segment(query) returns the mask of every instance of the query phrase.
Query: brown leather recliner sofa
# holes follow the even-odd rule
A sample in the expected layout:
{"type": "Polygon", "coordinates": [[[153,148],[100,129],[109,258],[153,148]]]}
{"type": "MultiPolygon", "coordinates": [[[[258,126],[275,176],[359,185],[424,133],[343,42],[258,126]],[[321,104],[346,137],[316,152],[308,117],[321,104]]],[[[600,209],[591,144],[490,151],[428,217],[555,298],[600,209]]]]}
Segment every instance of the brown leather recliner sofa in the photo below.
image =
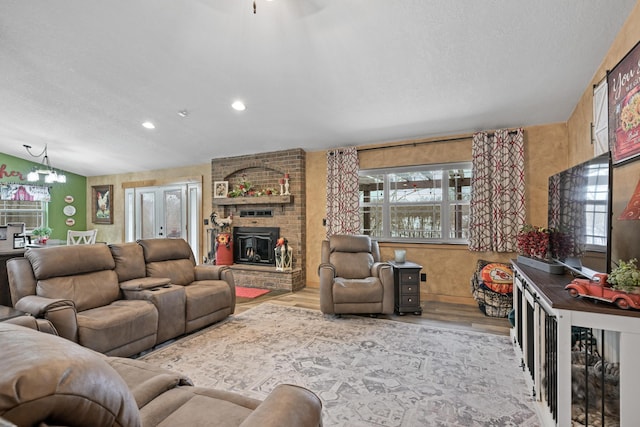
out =
{"type": "Polygon", "coordinates": [[[121,426],[125,427],[148,426],[220,426],[265,427],[286,426],[313,427],[322,425],[321,402],[315,394],[304,388],[292,385],[278,385],[262,402],[236,393],[193,386],[188,378],[174,372],[158,368],[139,360],[106,356],[56,336],[8,323],[0,323],[0,358],[4,367],[0,372],[0,425],[3,420],[18,426],[121,426]]]}
{"type": "Polygon", "coordinates": [[[225,266],[196,266],[191,249],[184,239],[148,239],[137,242],[114,245],[96,244],[27,249],[23,258],[15,258],[8,261],[7,266],[12,302],[15,308],[51,322],[60,336],[110,356],[131,356],[151,348],[157,344],[218,321],[232,314],[235,308],[235,287],[231,270],[225,266]]]}

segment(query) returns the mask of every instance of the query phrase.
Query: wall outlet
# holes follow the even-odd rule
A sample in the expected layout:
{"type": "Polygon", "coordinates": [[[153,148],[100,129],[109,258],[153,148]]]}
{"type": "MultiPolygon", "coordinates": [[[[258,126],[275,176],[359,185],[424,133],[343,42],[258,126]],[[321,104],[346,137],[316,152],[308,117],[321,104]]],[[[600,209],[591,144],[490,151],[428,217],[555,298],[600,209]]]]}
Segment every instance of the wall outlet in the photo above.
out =
{"type": "Polygon", "coordinates": [[[425,282],[427,281],[427,277],[426,273],[421,273],[420,278],[421,282],[425,282]]]}
{"type": "Polygon", "coordinates": [[[204,219],[204,224],[205,226],[209,224],[209,220],[208,219],[204,219]]]}

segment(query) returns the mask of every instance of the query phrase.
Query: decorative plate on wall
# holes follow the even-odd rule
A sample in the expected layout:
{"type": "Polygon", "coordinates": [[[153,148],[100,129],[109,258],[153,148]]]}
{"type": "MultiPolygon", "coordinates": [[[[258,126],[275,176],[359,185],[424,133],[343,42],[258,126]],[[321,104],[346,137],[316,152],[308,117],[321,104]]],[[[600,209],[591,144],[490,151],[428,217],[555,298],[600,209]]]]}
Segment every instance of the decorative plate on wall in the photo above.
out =
{"type": "Polygon", "coordinates": [[[65,223],[67,226],[71,226],[75,225],[75,220],[73,218],[70,218],[66,219],[65,223]]]}
{"type": "Polygon", "coordinates": [[[74,206],[70,205],[63,207],[63,213],[67,216],[72,216],[76,213],[76,209],[74,206]]]}
{"type": "Polygon", "coordinates": [[[74,197],[70,195],[66,195],[64,199],[66,203],[72,203],[74,201],[74,197]]]}

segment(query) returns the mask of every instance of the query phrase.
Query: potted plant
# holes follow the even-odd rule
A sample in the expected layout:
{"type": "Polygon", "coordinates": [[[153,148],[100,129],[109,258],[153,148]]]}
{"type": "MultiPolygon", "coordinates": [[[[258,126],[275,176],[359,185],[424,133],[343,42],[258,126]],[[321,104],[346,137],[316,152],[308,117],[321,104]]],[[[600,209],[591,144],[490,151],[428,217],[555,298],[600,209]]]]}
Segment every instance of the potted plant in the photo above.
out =
{"type": "Polygon", "coordinates": [[[32,236],[36,236],[39,243],[45,244],[52,232],[51,228],[47,226],[42,226],[34,229],[31,233],[32,236]]]}
{"type": "Polygon", "coordinates": [[[612,284],[614,289],[631,293],[640,293],[640,271],[636,264],[638,260],[634,258],[626,262],[620,259],[617,267],[612,270],[607,279],[608,283],[612,284]]]}
{"type": "Polygon", "coordinates": [[[548,228],[540,227],[529,224],[525,224],[516,237],[517,250],[519,254],[518,258],[518,262],[525,264],[552,274],[562,274],[564,270],[563,266],[554,262],[550,255],[552,231],[548,228]]]}

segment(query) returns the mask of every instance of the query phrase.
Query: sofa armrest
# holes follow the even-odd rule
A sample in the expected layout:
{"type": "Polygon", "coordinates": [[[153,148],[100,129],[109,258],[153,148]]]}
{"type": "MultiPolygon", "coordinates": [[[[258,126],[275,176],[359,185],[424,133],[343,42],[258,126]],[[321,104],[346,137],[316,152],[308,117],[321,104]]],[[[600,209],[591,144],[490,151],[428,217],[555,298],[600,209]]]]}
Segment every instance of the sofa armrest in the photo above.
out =
{"type": "Polygon", "coordinates": [[[75,307],[73,301],[65,299],[56,299],[33,295],[22,297],[15,305],[16,309],[30,314],[35,317],[41,318],[45,316],[46,312],[53,309],[63,307],[75,307]]]}
{"type": "Polygon", "coordinates": [[[198,265],[194,267],[196,281],[205,280],[222,280],[223,271],[229,269],[229,267],[225,265],[198,265]]]}
{"type": "Polygon", "coordinates": [[[318,268],[318,275],[319,275],[321,282],[323,277],[328,278],[330,277],[331,279],[335,278],[335,274],[336,274],[335,268],[332,264],[328,263],[321,263],[318,268]]]}
{"type": "Polygon", "coordinates": [[[240,425],[240,427],[270,427],[293,426],[322,426],[322,404],[319,398],[311,391],[302,387],[286,384],[281,384],[276,387],[267,397],[240,425]]]}
{"type": "Polygon", "coordinates": [[[119,283],[120,289],[123,291],[138,291],[147,289],[151,289],[163,286],[169,285],[172,279],[160,277],[143,277],[125,281],[119,283]]]}
{"type": "Polygon", "coordinates": [[[329,263],[321,263],[318,268],[320,300],[320,307],[322,312],[326,314],[330,314],[334,313],[333,290],[333,284],[336,274],[335,267],[329,263]]]}
{"type": "Polygon", "coordinates": [[[390,267],[391,269],[391,265],[385,262],[375,262],[371,268],[371,276],[374,277],[380,277],[381,270],[386,266],[390,267]]]}
{"type": "Polygon", "coordinates": [[[47,298],[35,295],[30,295],[22,298],[15,304],[15,308],[19,310],[30,314],[37,318],[43,318],[49,321],[53,325],[59,336],[77,342],[78,327],[77,324],[75,303],[72,300],[47,298]]]}

